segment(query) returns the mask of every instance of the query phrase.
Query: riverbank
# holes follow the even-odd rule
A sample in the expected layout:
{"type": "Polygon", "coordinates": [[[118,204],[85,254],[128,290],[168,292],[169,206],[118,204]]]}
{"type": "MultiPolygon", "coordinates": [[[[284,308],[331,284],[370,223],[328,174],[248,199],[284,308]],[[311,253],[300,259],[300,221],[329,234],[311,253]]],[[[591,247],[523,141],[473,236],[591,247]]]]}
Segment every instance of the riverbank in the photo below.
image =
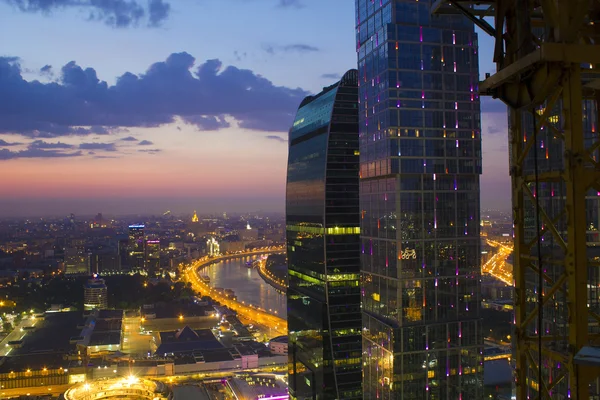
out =
{"type": "Polygon", "coordinates": [[[228,259],[245,257],[250,255],[269,254],[283,251],[282,247],[248,252],[213,258],[203,257],[190,265],[182,266],[182,278],[186,281],[191,283],[194,290],[200,294],[208,296],[238,313],[239,317],[243,318],[268,327],[270,332],[282,335],[287,334],[287,320],[271,314],[264,309],[233,300],[223,293],[219,293],[200,279],[201,271],[206,267],[214,263],[228,259]]]}
{"type": "Polygon", "coordinates": [[[257,270],[262,279],[267,283],[276,289],[284,294],[287,292],[287,285],[283,282],[275,278],[268,270],[266,266],[266,260],[260,260],[257,270]]]}

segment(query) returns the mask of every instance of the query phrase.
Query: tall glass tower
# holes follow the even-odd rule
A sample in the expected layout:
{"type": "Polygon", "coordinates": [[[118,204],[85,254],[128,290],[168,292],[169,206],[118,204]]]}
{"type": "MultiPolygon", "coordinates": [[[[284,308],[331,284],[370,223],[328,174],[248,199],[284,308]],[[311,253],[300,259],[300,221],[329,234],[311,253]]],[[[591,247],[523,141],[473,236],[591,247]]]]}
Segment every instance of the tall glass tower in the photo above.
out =
{"type": "Polygon", "coordinates": [[[480,228],[479,176],[481,172],[480,107],[477,92],[478,74],[477,37],[472,23],[458,15],[431,16],[429,0],[356,0],[356,31],[359,79],[360,200],[361,220],[364,399],[431,399],[462,400],[481,399],[483,395],[483,335],[480,317],[480,228]]]}
{"type": "Polygon", "coordinates": [[[322,400],[362,398],[361,371],[360,252],[360,242],[358,122],[358,93],[357,70],[349,70],[339,82],[326,88],[316,96],[309,96],[301,103],[289,135],[289,148],[286,201],[286,222],[289,286],[288,290],[289,372],[290,398],[322,400]]]}

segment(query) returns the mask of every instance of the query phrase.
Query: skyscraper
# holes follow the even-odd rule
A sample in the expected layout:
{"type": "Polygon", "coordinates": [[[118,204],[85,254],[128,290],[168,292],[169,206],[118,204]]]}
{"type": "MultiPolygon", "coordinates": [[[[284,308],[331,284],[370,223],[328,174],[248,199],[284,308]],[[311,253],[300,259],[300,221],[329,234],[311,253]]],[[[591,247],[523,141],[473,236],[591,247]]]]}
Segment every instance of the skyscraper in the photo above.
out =
{"type": "Polygon", "coordinates": [[[151,240],[146,240],[145,249],[145,265],[147,270],[152,273],[160,273],[160,240],[156,239],[151,240]]]}
{"type": "Polygon", "coordinates": [[[430,16],[430,1],[398,0],[356,0],[356,30],[359,78],[360,125],[361,224],[364,390],[364,399],[429,399],[466,400],[482,398],[482,331],[479,315],[480,299],[479,176],[481,172],[480,112],[477,92],[478,74],[477,39],[472,22],[459,15],[430,16]]]}
{"type": "Polygon", "coordinates": [[[145,237],[144,233],[145,225],[130,225],[129,228],[128,255],[128,264],[131,270],[145,270],[145,237]]]}
{"type": "Polygon", "coordinates": [[[289,286],[288,290],[289,378],[290,395],[292,399],[362,399],[361,380],[361,327],[359,274],[360,268],[360,241],[358,189],[359,180],[357,70],[349,70],[339,82],[326,88],[316,96],[309,96],[301,103],[289,135],[289,149],[286,202],[286,219],[289,286]]]}

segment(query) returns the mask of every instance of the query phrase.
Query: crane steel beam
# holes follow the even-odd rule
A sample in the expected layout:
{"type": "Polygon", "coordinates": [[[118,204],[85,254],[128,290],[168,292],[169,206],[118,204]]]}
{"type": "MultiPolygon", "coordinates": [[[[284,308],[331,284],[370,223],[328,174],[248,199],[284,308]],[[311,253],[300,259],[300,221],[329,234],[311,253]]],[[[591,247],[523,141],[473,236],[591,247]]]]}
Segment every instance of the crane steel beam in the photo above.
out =
{"type": "Polygon", "coordinates": [[[434,1],[432,12],[440,14],[464,14],[496,39],[494,60],[498,72],[480,83],[480,93],[498,98],[509,106],[509,142],[514,230],[515,328],[516,379],[517,399],[566,399],[589,400],[591,388],[598,394],[599,367],[581,361],[581,351],[598,339],[600,312],[598,294],[590,296],[590,289],[600,285],[599,254],[593,252],[599,242],[588,237],[598,231],[598,227],[590,227],[589,205],[600,196],[600,138],[598,134],[598,105],[600,81],[596,67],[600,65],[600,2],[596,0],[502,0],[481,2],[453,0],[434,1]],[[494,29],[488,29],[483,18],[493,14],[494,29]]]}

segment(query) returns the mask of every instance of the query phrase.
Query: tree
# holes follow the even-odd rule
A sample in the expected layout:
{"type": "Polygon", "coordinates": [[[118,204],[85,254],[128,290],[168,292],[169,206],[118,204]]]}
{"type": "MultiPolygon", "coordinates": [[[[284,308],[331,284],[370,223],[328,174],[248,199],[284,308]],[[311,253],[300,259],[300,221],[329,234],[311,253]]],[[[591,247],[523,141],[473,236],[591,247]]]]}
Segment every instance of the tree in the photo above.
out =
{"type": "Polygon", "coordinates": [[[6,332],[8,332],[12,330],[13,328],[12,329],[12,324],[8,322],[4,322],[3,325],[3,330],[6,332]]]}

